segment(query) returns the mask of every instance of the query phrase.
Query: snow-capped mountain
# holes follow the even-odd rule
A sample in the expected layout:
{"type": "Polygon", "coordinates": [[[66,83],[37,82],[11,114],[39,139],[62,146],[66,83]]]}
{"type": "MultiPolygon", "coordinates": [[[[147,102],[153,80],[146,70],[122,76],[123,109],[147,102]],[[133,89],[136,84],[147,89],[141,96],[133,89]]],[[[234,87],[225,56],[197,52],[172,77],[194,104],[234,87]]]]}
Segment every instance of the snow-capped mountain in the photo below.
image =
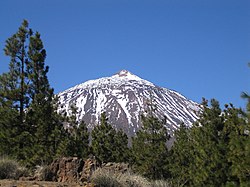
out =
{"type": "Polygon", "coordinates": [[[102,112],[106,112],[107,117],[109,118],[109,122],[117,129],[123,129],[129,136],[133,136],[140,127],[142,125],[140,119],[141,114],[146,114],[152,106],[156,106],[155,109],[154,114],[161,119],[165,118],[167,127],[170,131],[174,131],[182,122],[188,126],[191,126],[194,121],[196,121],[201,110],[200,105],[186,98],[175,91],[160,87],[125,70],[122,70],[115,75],[85,82],[62,92],[58,94],[61,105],[58,111],[67,111],[70,115],[70,105],[75,104],[78,108],[78,120],[84,120],[90,129],[97,125],[102,112]]]}

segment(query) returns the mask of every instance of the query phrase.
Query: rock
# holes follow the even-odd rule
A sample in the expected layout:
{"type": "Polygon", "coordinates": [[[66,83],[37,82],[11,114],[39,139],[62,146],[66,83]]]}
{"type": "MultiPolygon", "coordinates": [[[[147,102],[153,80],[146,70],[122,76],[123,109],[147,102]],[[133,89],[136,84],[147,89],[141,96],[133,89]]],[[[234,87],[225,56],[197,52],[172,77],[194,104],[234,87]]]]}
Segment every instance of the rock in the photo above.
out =
{"type": "Polygon", "coordinates": [[[96,169],[97,168],[97,164],[95,159],[90,159],[90,158],[86,160],[82,169],[80,181],[83,182],[85,181],[90,182],[90,179],[93,173],[96,169]]]}
{"type": "Polygon", "coordinates": [[[50,166],[49,167],[51,174],[51,179],[52,181],[61,182],[77,182],[80,178],[80,172],[81,172],[84,165],[84,161],[83,160],[76,157],[65,157],[58,159],[54,160],[50,166]]]}
{"type": "MultiPolygon", "coordinates": [[[[84,161],[85,160],[75,157],[62,157],[64,158],[57,159],[52,162],[48,168],[46,172],[47,180],[58,182],[75,183],[82,184],[80,185],[87,186],[92,186],[94,185],[90,183],[91,181],[91,177],[96,169],[100,167],[97,163],[97,162],[94,158],[90,158],[84,161]]],[[[124,173],[128,171],[129,169],[128,164],[122,163],[114,163],[108,162],[110,163],[103,164],[101,167],[104,171],[116,173],[124,173]]]]}
{"type": "Polygon", "coordinates": [[[125,163],[116,163],[108,162],[110,163],[103,164],[101,168],[107,171],[115,173],[126,173],[129,169],[129,165],[125,163]]]}

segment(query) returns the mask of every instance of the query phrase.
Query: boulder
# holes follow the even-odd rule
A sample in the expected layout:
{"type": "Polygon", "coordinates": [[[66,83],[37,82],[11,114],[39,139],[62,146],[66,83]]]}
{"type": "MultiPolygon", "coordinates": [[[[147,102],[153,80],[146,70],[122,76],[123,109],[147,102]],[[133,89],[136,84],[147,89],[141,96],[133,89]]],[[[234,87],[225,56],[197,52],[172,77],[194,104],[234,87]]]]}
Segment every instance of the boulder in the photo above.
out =
{"type": "Polygon", "coordinates": [[[118,173],[123,173],[128,172],[129,168],[128,164],[122,163],[111,163],[111,162],[104,164],[101,166],[98,165],[96,160],[94,158],[90,158],[84,161],[83,159],[75,157],[65,157],[54,160],[50,165],[49,165],[46,172],[46,176],[45,178],[50,181],[60,182],[75,183],[87,184],[90,185],[92,175],[97,168],[102,168],[103,170],[104,171],[118,173]]]}
{"type": "Polygon", "coordinates": [[[84,160],[76,157],[62,157],[64,158],[57,159],[53,161],[49,167],[50,172],[52,177],[51,178],[52,181],[61,182],[77,182],[80,178],[80,172],[81,172],[84,165],[84,160]]]}

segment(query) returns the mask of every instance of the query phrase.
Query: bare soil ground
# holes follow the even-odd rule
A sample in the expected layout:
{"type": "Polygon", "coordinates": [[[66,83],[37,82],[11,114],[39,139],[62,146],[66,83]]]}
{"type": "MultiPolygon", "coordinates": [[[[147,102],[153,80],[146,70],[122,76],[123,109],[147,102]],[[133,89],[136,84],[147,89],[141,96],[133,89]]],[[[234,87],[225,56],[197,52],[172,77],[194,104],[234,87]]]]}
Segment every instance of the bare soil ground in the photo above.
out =
{"type": "Polygon", "coordinates": [[[11,180],[0,180],[0,187],[84,187],[84,185],[82,185],[74,183],[64,183],[56,182],[38,181],[29,181],[11,180]]]}

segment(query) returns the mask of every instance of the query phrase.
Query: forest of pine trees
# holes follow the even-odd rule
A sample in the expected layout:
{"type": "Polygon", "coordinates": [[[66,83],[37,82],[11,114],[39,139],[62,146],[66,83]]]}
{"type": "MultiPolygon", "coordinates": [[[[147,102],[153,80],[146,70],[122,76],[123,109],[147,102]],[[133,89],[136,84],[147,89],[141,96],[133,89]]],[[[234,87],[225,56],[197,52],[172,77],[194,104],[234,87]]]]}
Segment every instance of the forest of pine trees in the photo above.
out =
{"type": "Polygon", "coordinates": [[[39,32],[33,32],[25,19],[16,33],[6,40],[4,52],[10,59],[8,71],[0,75],[0,154],[16,159],[30,168],[40,165],[49,164],[54,159],[65,156],[76,156],[84,159],[93,154],[99,163],[112,162],[127,162],[135,172],[153,180],[158,179],[170,180],[174,186],[250,186],[250,96],[244,92],[243,96],[248,102],[245,110],[236,108],[230,104],[221,109],[219,102],[213,99],[209,102],[204,99],[202,103],[204,111],[197,122],[189,129],[180,123],[180,129],[175,132],[175,140],[173,146],[169,149],[166,144],[170,138],[162,120],[155,117],[153,111],[148,116],[141,116],[143,126],[132,139],[131,146],[129,146],[127,134],[113,128],[104,113],[102,113],[99,124],[89,133],[87,126],[83,121],[77,121],[76,117],[78,109],[72,103],[70,115],[57,113],[58,102],[47,76],[49,69],[45,64],[46,52],[39,32]]]}

